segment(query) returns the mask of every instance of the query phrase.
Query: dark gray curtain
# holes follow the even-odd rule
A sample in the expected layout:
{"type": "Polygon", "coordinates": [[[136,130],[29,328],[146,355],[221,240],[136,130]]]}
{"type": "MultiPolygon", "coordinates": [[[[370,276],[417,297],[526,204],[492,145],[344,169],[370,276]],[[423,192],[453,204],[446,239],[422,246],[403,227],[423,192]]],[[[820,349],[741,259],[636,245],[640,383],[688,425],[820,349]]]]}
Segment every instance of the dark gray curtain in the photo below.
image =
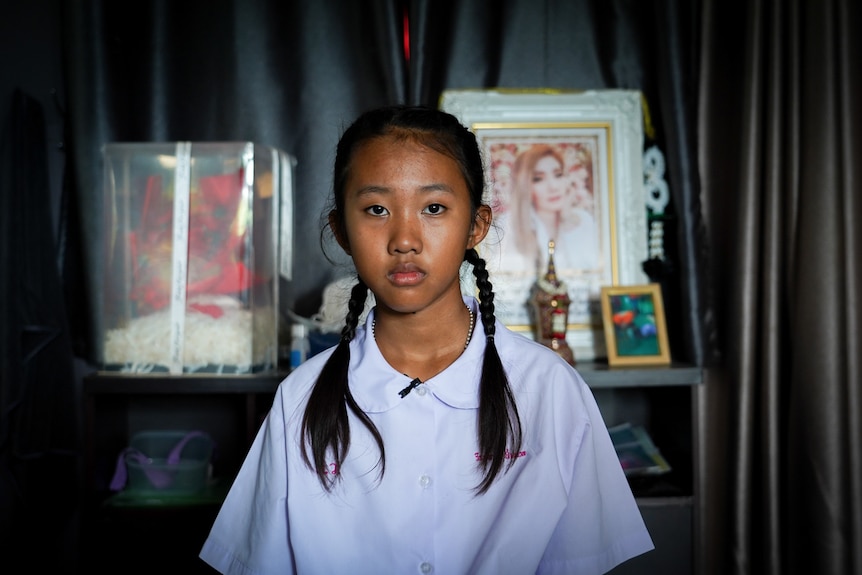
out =
{"type": "Polygon", "coordinates": [[[862,38],[862,7],[854,0],[706,2],[704,10],[700,117],[698,122],[703,195],[717,289],[716,310],[725,357],[721,369],[710,369],[698,403],[703,460],[699,468],[703,523],[700,572],[720,574],[810,574],[841,575],[862,573],[862,374],[860,370],[862,314],[860,310],[862,187],[859,164],[862,159],[862,38]]]}
{"type": "MultiPolygon", "coordinates": [[[[695,12],[689,3],[664,0],[645,2],[566,1],[403,1],[249,2],[188,0],[184,2],[149,1],[121,7],[112,1],[64,2],[71,148],[69,169],[73,170],[85,253],[98,253],[101,237],[100,147],[110,141],[249,140],[277,147],[297,157],[296,261],[293,282],[284,286],[284,305],[306,316],[318,309],[320,288],[342,271],[328,263],[318,247],[320,219],[330,187],[334,146],[344,125],[365,108],[392,103],[415,103],[436,106],[443,89],[471,87],[629,88],[644,91],[655,127],[654,140],[667,154],[673,205],[669,212],[668,262],[652,271],[668,292],[668,320],[676,359],[702,363],[709,326],[698,235],[701,228],[691,137],[696,99],[693,47],[695,12]],[[405,58],[403,28],[406,16],[409,21],[410,59],[405,58]]],[[[99,315],[100,259],[86,261],[86,282],[93,314],[99,315]]]]}
{"type": "Polygon", "coordinates": [[[73,352],[67,326],[50,209],[44,109],[35,98],[16,89],[0,117],[0,260],[4,268],[0,276],[0,459],[0,535],[4,548],[4,561],[18,562],[25,560],[33,571],[63,572],[66,556],[59,551],[74,548],[78,498],[77,477],[83,463],[80,428],[79,397],[73,365],[73,352]]]}

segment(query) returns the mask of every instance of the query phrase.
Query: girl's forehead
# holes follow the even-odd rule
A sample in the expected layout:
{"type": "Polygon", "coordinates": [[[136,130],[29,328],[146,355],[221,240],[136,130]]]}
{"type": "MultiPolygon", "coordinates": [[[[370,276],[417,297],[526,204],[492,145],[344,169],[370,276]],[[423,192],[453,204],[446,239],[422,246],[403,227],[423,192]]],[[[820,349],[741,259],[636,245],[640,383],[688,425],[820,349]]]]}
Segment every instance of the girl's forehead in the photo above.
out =
{"type": "Polygon", "coordinates": [[[413,133],[399,131],[399,132],[388,133],[371,137],[360,143],[355,150],[354,155],[370,150],[387,149],[408,149],[412,152],[417,152],[427,150],[432,151],[431,147],[425,143],[424,139],[413,133]]]}
{"type": "Polygon", "coordinates": [[[361,186],[395,180],[415,183],[435,181],[445,181],[451,185],[466,186],[461,170],[454,159],[431,148],[414,139],[383,136],[368,140],[355,150],[350,166],[347,180],[350,186],[359,185],[361,186]]]}
{"type": "Polygon", "coordinates": [[[439,169],[442,165],[453,166],[458,170],[458,164],[454,159],[442,153],[414,138],[410,138],[387,136],[380,136],[366,141],[355,150],[351,164],[351,171],[358,168],[372,171],[408,162],[412,165],[421,164],[433,165],[439,169]]]}

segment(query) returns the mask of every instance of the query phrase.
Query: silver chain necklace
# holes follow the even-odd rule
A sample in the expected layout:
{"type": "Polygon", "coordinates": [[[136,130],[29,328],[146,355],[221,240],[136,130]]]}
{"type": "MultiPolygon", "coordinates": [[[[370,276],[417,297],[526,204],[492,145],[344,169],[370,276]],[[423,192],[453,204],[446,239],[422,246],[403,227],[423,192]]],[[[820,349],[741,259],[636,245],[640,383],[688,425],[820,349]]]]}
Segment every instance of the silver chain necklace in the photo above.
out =
{"type": "MultiPolygon", "coordinates": [[[[474,329],[475,321],[475,316],[473,310],[469,306],[465,306],[469,314],[470,320],[467,337],[464,345],[464,349],[466,349],[471,341],[474,329]]],[[[372,337],[376,340],[376,317],[372,320],[371,329],[372,333],[372,337]]]]}

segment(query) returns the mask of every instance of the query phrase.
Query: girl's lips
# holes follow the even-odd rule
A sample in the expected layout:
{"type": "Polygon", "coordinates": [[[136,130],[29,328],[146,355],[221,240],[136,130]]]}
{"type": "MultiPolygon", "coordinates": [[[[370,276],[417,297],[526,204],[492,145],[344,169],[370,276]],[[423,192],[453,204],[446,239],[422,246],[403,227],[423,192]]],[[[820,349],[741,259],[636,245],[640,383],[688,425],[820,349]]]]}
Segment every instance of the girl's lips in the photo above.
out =
{"type": "Polygon", "coordinates": [[[404,264],[396,267],[389,272],[388,277],[393,284],[401,286],[407,286],[414,285],[422,281],[425,276],[425,272],[418,267],[412,264],[404,264]]]}

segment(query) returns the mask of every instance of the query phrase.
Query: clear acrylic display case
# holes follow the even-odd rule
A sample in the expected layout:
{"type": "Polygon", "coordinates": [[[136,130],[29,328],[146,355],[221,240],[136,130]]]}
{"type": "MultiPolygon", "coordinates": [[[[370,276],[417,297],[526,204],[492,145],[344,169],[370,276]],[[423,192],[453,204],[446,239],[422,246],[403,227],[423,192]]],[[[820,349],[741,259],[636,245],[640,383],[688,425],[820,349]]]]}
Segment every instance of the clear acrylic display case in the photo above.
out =
{"type": "Polygon", "coordinates": [[[103,309],[96,322],[98,355],[101,370],[131,373],[191,373],[224,374],[262,373],[277,370],[279,322],[279,275],[289,278],[292,238],[293,158],[274,148],[248,142],[171,142],[167,143],[109,143],[103,148],[105,217],[103,309]]]}

